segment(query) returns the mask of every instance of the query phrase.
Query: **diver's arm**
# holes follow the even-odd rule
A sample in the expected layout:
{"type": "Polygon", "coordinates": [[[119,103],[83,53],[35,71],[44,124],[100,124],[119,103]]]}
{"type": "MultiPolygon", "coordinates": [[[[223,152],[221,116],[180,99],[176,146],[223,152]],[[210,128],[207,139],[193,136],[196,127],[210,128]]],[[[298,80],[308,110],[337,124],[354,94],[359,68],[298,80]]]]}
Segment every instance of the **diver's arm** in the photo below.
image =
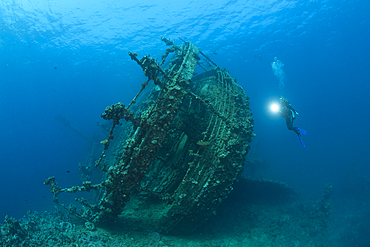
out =
{"type": "Polygon", "coordinates": [[[295,113],[293,114],[299,115],[299,114],[291,105],[290,103],[289,106],[288,106],[290,110],[291,110],[295,113]]]}

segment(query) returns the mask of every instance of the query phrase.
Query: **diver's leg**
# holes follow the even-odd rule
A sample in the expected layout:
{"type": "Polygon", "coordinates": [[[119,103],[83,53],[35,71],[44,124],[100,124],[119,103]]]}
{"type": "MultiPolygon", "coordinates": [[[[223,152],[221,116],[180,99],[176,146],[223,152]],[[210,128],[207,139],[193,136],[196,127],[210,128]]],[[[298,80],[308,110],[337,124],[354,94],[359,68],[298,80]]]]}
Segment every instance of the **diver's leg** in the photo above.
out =
{"type": "Polygon", "coordinates": [[[299,137],[301,134],[300,129],[297,127],[293,127],[293,123],[294,117],[293,119],[293,114],[289,114],[286,119],[286,123],[289,130],[293,130],[299,137]]]}
{"type": "Polygon", "coordinates": [[[286,123],[289,130],[293,130],[298,136],[301,143],[304,148],[305,148],[305,146],[302,140],[302,133],[303,135],[307,133],[306,131],[302,130],[297,127],[293,127],[293,118],[292,114],[289,114],[286,118],[286,123]]]}
{"type": "Polygon", "coordinates": [[[293,123],[293,118],[291,114],[289,114],[286,118],[286,124],[288,129],[290,130],[294,130],[293,123]]]}
{"type": "Polygon", "coordinates": [[[301,135],[300,129],[297,127],[293,127],[293,131],[299,136],[301,135]]]}

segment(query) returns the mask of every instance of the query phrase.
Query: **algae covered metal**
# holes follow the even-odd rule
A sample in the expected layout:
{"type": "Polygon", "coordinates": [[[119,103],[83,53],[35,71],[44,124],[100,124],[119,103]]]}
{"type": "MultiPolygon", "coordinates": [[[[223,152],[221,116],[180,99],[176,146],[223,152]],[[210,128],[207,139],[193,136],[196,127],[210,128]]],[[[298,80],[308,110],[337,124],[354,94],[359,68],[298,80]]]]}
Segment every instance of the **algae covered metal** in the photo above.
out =
{"type": "Polygon", "coordinates": [[[100,183],[92,185],[90,181],[85,181],[82,186],[62,189],[56,184],[54,176],[47,179],[44,184],[50,185],[54,196],[54,201],[85,221],[101,224],[136,217],[136,224],[149,225],[158,231],[170,233],[191,232],[207,220],[216,210],[232,189],[233,184],[241,173],[245,156],[249,149],[249,144],[253,136],[253,121],[247,95],[225,68],[201,65],[202,61],[216,65],[192,43],[185,42],[179,47],[166,38],[161,38],[169,47],[164,54],[160,63],[149,55],[139,59],[137,54],[129,52],[130,57],[141,67],[148,80],[141,84],[142,88],[127,107],[121,103],[107,107],[102,115],[105,120],[113,120],[113,126],[107,139],[102,142],[104,149],[100,159],[96,161],[96,166],[106,173],[100,183]],[[91,191],[99,190],[94,204],[84,199],[76,199],[84,206],[79,211],[73,206],[68,207],[58,201],[58,194],[65,192],[91,191]],[[166,64],[165,61],[172,52],[172,57],[166,64]],[[194,76],[196,70],[204,71],[194,76]]]}

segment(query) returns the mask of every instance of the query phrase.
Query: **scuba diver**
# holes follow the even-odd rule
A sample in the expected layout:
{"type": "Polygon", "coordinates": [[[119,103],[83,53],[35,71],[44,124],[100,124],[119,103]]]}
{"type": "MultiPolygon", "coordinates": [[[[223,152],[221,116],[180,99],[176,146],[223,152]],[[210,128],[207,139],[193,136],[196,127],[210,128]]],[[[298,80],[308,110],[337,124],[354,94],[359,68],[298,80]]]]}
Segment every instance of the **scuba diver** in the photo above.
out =
{"type": "Polygon", "coordinates": [[[305,146],[302,140],[302,135],[304,135],[308,132],[306,131],[301,129],[293,126],[293,122],[296,118],[297,115],[299,115],[297,111],[294,109],[293,108],[288,100],[281,96],[280,99],[280,110],[279,112],[282,117],[286,119],[287,128],[290,130],[292,130],[297,134],[302,145],[305,149],[305,146]]]}

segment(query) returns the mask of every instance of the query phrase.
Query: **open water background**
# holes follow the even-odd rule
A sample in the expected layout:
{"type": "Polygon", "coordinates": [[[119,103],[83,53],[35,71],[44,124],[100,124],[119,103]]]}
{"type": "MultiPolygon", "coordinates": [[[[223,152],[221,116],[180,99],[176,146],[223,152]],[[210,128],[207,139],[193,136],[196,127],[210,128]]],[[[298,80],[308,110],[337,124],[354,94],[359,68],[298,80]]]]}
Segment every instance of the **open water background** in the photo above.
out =
{"type": "Polygon", "coordinates": [[[16,0],[0,2],[0,128],[1,132],[0,153],[0,219],[7,215],[20,218],[29,210],[53,210],[52,195],[42,181],[54,174],[62,187],[79,184],[78,162],[84,162],[89,152],[87,142],[53,118],[58,115],[64,116],[87,136],[97,132],[103,141],[105,137],[96,125],[105,107],[120,101],[127,104],[137,92],[145,79],[139,66],[128,57],[127,51],[137,52],[140,56],[149,55],[160,58],[166,47],[161,40],[162,35],[181,43],[178,37],[191,41],[212,58],[219,66],[226,67],[248,94],[255,121],[255,131],[257,135],[252,144],[252,149],[259,143],[258,155],[268,163],[268,169],[259,172],[263,177],[283,181],[307,197],[320,192],[326,183],[332,183],[335,189],[333,200],[352,199],[354,205],[367,205],[370,199],[362,195],[369,193],[370,133],[368,125],[370,118],[370,75],[369,71],[370,43],[370,2],[363,0],[304,0],[192,1],[117,1],[77,1],[16,0]],[[307,148],[302,147],[295,133],[287,130],[285,120],[269,112],[269,104],[283,95],[300,114],[294,124],[309,132],[303,139],[307,148]],[[279,79],[275,77],[271,65],[275,57],[283,63],[284,89],[279,89],[279,79]]]}

